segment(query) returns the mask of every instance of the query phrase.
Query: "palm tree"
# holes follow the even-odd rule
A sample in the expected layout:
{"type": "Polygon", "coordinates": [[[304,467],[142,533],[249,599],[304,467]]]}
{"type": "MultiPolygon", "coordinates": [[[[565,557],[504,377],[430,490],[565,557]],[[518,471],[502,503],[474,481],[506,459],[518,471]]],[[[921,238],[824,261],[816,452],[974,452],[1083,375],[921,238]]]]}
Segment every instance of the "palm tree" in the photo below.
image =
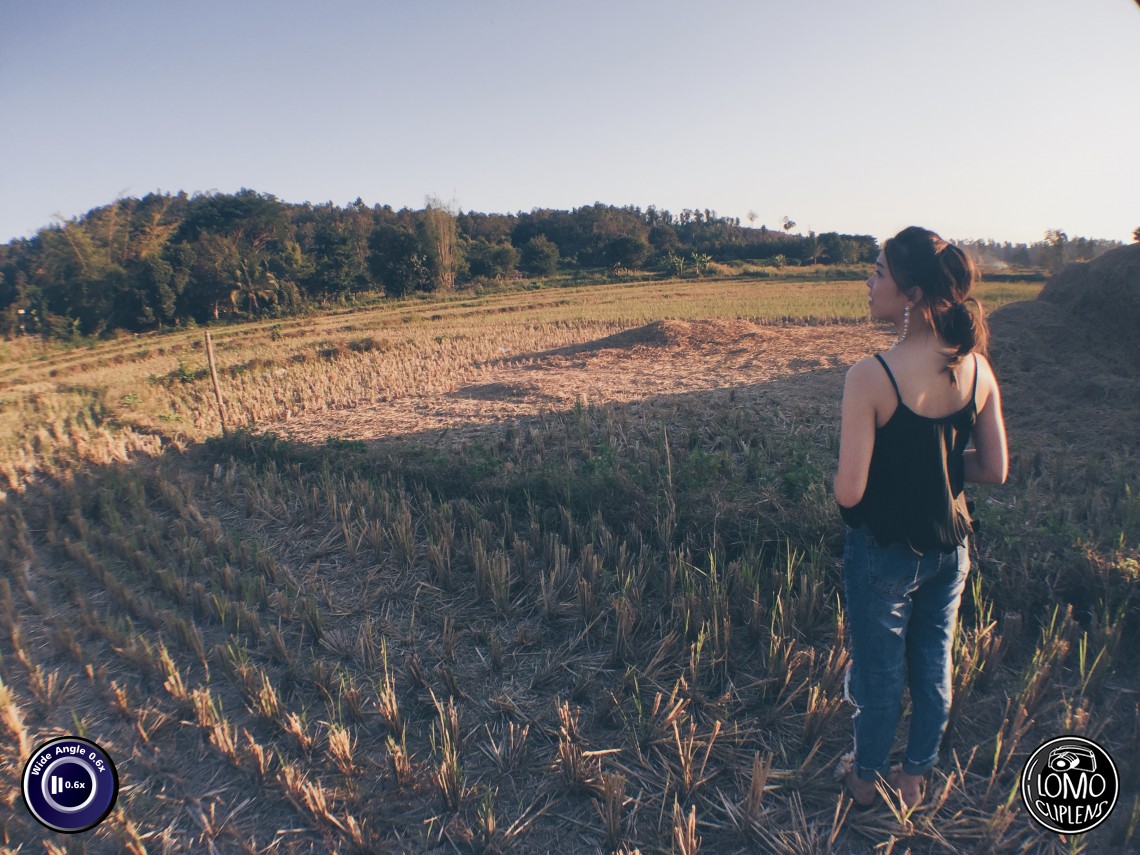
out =
{"type": "Polygon", "coordinates": [[[234,272],[235,287],[230,296],[234,311],[238,311],[239,301],[247,301],[249,314],[253,315],[260,302],[271,301],[277,294],[279,287],[278,281],[270,269],[264,250],[252,248],[239,256],[238,265],[234,272]]]}
{"type": "Polygon", "coordinates": [[[826,249],[814,231],[809,231],[810,246],[809,247],[809,254],[813,265],[819,263],[820,259],[826,256],[826,249]]]}

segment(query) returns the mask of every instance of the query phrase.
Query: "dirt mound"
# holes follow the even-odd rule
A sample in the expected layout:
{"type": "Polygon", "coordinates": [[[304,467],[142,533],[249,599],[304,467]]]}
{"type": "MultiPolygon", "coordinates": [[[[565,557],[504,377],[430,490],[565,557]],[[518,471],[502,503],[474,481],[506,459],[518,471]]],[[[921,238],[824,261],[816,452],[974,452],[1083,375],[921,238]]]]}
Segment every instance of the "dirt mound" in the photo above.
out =
{"type": "Polygon", "coordinates": [[[1095,438],[1103,447],[1133,441],[1135,414],[1140,408],[1140,339],[1134,331],[1140,327],[1140,244],[1115,250],[1092,262],[1071,265],[1049,280],[1037,300],[1007,304],[988,317],[991,335],[990,357],[1002,387],[1007,421],[1024,429],[1034,426],[1050,430],[1057,436],[1095,438]]]}
{"type": "Polygon", "coordinates": [[[1140,340],[1135,331],[1140,328],[1140,243],[1114,250],[1091,262],[1071,264],[1049,279],[1036,300],[1009,304],[994,312],[989,319],[996,360],[1014,358],[1049,363],[1070,371],[1089,367],[1094,362],[1113,372],[1124,366],[1140,368],[1140,340]]]}
{"type": "Polygon", "coordinates": [[[524,383],[492,382],[465,386],[449,394],[450,397],[467,398],[472,400],[495,401],[526,400],[544,399],[555,400],[547,395],[535,384],[524,383]]]}
{"type": "Polygon", "coordinates": [[[737,343],[741,339],[757,335],[760,328],[757,324],[745,321],[725,320],[680,320],[672,319],[657,321],[583,344],[563,349],[568,353],[580,353],[605,350],[618,350],[638,348],[687,349],[705,346],[721,347],[737,343]]]}
{"type": "Polygon", "coordinates": [[[1109,252],[1094,261],[1069,265],[1049,280],[1037,299],[1055,306],[1063,312],[1067,322],[1072,321],[1088,326],[1096,339],[1109,349],[1118,350],[1136,364],[1140,364],[1140,338],[1135,333],[1140,327],[1140,244],[1133,244],[1109,252]]]}
{"type": "Polygon", "coordinates": [[[1067,351],[1074,332],[1067,324],[1064,313],[1053,304],[1034,299],[1009,304],[997,310],[988,316],[991,339],[991,357],[996,369],[1016,367],[1023,370],[1029,368],[1032,362],[1056,358],[1060,347],[1067,351]]]}

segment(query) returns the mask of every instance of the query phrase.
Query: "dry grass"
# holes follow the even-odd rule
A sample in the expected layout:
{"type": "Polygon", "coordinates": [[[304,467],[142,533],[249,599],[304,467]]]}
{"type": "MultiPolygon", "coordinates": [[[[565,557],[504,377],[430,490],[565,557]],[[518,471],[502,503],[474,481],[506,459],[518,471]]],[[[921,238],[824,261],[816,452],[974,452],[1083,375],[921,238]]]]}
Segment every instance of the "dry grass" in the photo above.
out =
{"type": "MultiPolygon", "coordinates": [[[[870,325],[771,325],[735,308],[732,282],[667,286],[723,307],[706,322],[668,321],[676,308],[655,285],[614,287],[615,295],[653,294],[662,323],[643,326],[597,289],[597,308],[552,305],[573,291],[534,294],[547,305],[519,308],[520,295],[432,306],[441,319],[408,322],[389,348],[352,344],[415,305],[219,334],[220,360],[257,353],[275,367],[223,379],[244,421],[291,426],[294,441],[243,434],[199,444],[215,428],[202,380],[140,386],[134,426],[103,420],[111,438],[139,432],[152,405],[184,413],[186,430],[157,436],[164,453],[117,463],[72,450],[47,465],[7,462],[18,476],[0,507],[1,777],[15,784],[28,746],[80,726],[118,760],[124,788],[117,812],[83,840],[89,851],[861,852],[1124,851],[1133,845],[1140,803],[1123,798],[1113,818],[1084,839],[1061,841],[1029,822],[1015,794],[1021,763],[1041,740],[1071,730],[1098,738],[1121,762],[1140,753],[1134,665],[1124,652],[1136,641],[1139,516],[1136,455],[1084,449],[1075,430],[1062,457],[1036,424],[1011,418],[1016,465],[1010,485],[979,493],[986,527],[957,642],[954,719],[926,806],[855,814],[830,772],[852,738],[840,688],[846,659],[839,587],[839,526],[825,484],[834,463],[842,367],[888,340],[870,325]],[[337,324],[347,345],[326,359],[315,350],[337,324]],[[284,423],[282,407],[309,406],[307,382],[326,396],[284,423]],[[369,400],[365,381],[395,392],[369,400]]],[[[88,371],[170,373],[155,355],[132,369],[130,341],[52,359],[100,389],[88,371]]],[[[31,850],[60,843],[13,805],[0,845],[31,850]]],[[[35,361],[6,375],[31,376],[35,361]]]]}
{"type": "MultiPolygon", "coordinates": [[[[363,310],[220,328],[213,331],[230,425],[262,429],[269,425],[448,392],[475,399],[465,414],[477,416],[480,397],[516,398],[528,390],[489,385],[497,367],[550,350],[591,341],[656,320],[702,318],[751,320],[763,324],[793,321],[813,324],[857,321],[866,315],[861,282],[778,282],[733,278],[548,288],[532,292],[396,301],[363,310]]],[[[159,453],[169,443],[181,447],[219,433],[220,422],[207,370],[202,332],[192,330],[127,337],[82,348],[45,347],[31,338],[9,342],[0,365],[0,490],[19,490],[31,477],[62,477],[75,462],[105,465],[159,453]]],[[[981,293],[991,307],[1036,295],[1040,284],[988,285],[981,293]]]]}

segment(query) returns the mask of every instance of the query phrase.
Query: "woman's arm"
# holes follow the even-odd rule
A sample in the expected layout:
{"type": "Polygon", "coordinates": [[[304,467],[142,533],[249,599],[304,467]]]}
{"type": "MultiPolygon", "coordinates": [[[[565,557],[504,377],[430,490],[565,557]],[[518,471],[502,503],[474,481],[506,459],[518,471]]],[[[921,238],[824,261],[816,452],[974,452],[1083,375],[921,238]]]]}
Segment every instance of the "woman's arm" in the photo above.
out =
{"type": "Polygon", "coordinates": [[[979,394],[985,393],[985,399],[977,417],[973,431],[973,448],[965,450],[963,457],[965,480],[976,483],[991,484],[1003,484],[1008,476],[1008,449],[1001,404],[1000,392],[992,369],[987,360],[979,356],[979,394]]]}
{"type": "Polygon", "coordinates": [[[839,505],[849,508],[859,504],[866,489],[875,436],[875,371],[882,375],[882,370],[875,365],[873,360],[861,360],[849,369],[846,376],[842,407],[839,461],[834,483],[834,494],[839,505]]]}

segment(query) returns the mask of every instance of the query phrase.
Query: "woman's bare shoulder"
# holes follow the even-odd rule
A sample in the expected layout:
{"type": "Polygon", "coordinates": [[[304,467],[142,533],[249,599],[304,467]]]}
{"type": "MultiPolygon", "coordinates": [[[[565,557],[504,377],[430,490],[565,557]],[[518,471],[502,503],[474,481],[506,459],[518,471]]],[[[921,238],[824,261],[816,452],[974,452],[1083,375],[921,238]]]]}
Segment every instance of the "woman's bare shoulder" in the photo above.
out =
{"type": "Polygon", "coordinates": [[[876,355],[872,355],[863,358],[857,361],[850,366],[847,372],[847,376],[850,380],[854,380],[862,382],[872,379],[876,374],[885,377],[885,373],[876,355]]]}
{"type": "Polygon", "coordinates": [[[886,393],[890,391],[890,382],[880,362],[873,355],[861,359],[851,365],[847,371],[845,383],[845,395],[856,395],[860,397],[875,401],[886,398],[886,393]]]}
{"type": "Polygon", "coordinates": [[[979,386],[983,383],[996,385],[996,376],[992,366],[986,355],[976,351],[974,353],[977,361],[979,386]]]}
{"type": "Polygon", "coordinates": [[[998,392],[998,384],[994,370],[986,355],[975,352],[977,363],[977,394],[976,401],[979,410],[983,408],[991,395],[998,392]]]}

